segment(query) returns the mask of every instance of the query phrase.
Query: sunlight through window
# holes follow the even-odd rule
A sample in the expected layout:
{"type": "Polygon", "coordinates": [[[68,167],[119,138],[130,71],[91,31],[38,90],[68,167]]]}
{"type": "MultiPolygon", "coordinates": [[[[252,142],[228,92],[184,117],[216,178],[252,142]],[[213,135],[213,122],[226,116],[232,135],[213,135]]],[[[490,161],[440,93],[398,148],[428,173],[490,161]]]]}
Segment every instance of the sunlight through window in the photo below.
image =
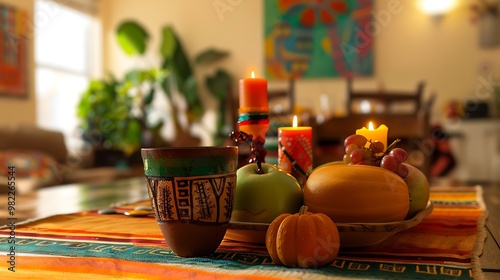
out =
{"type": "Polygon", "coordinates": [[[97,73],[93,73],[93,69],[97,69],[97,49],[93,47],[98,36],[98,24],[94,15],[73,9],[49,0],[36,0],[34,17],[35,27],[35,60],[36,66],[35,77],[37,105],[37,122],[39,126],[63,132],[65,136],[67,145],[70,150],[77,147],[80,141],[77,131],[78,121],[76,117],[76,108],[81,94],[87,86],[91,78],[97,73]]]}

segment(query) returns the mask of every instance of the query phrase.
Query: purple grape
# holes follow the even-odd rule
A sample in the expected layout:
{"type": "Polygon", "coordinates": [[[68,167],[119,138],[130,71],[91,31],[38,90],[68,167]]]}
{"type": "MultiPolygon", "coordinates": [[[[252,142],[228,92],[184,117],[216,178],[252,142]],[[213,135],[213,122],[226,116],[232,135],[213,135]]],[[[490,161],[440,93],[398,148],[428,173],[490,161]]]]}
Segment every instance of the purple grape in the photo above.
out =
{"type": "Polygon", "coordinates": [[[409,172],[409,169],[403,164],[399,164],[399,165],[396,172],[400,177],[404,179],[408,176],[409,172]]]}
{"type": "Polygon", "coordinates": [[[395,148],[391,150],[389,154],[390,155],[394,156],[397,161],[400,162],[404,162],[408,157],[408,155],[406,151],[400,148],[395,148]]]}
{"type": "Polygon", "coordinates": [[[350,155],[351,162],[354,164],[356,164],[360,162],[364,159],[364,151],[361,149],[355,149],[350,155]]]}
{"type": "Polygon", "coordinates": [[[380,163],[380,167],[381,167],[390,171],[395,172],[398,168],[399,163],[394,156],[390,155],[387,155],[383,157],[380,163]]]}
{"type": "Polygon", "coordinates": [[[343,161],[344,163],[349,164],[351,161],[350,154],[345,154],[343,157],[343,161]]]}
{"type": "Polygon", "coordinates": [[[354,144],[358,146],[359,147],[364,147],[368,141],[365,136],[354,134],[347,137],[344,142],[344,147],[346,147],[352,144],[354,144]]]}
{"type": "Polygon", "coordinates": [[[384,151],[385,147],[383,143],[379,141],[375,141],[370,144],[370,149],[375,153],[382,153],[384,151]]]}
{"type": "Polygon", "coordinates": [[[345,154],[350,155],[352,152],[353,151],[359,147],[355,144],[351,144],[345,147],[345,154]]]}
{"type": "Polygon", "coordinates": [[[372,158],[372,151],[370,149],[366,149],[365,151],[364,149],[364,160],[371,160],[372,158]]]}

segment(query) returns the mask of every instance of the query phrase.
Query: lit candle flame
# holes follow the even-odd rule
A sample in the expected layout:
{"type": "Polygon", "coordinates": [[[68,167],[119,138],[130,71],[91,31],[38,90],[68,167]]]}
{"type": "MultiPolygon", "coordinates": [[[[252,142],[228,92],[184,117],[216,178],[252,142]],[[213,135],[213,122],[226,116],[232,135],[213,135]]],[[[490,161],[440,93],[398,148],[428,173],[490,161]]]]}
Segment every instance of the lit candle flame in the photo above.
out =
{"type": "Polygon", "coordinates": [[[293,120],[293,127],[298,127],[298,122],[297,117],[298,116],[294,115],[293,120]]]}
{"type": "Polygon", "coordinates": [[[253,70],[251,73],[251,78],[255,78],[255,74],[253,70]]]}
{"type": "Polygon", "coordinates": [[[374,127],[372,122],[369,122],[368,129],[370,130],[374,130],[374,127]]]}

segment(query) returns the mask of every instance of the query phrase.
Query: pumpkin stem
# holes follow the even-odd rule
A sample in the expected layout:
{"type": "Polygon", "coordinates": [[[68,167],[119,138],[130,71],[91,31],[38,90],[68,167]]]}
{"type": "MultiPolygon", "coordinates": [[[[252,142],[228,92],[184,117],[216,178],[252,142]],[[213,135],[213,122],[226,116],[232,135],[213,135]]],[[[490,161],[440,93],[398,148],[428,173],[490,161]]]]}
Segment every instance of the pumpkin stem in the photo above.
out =
{"type": "Polygon", "coordinates": [[[307,213],[308,208],[309,207],[304,205],[302,206],[301,207],[299,211],[299,215],[303,215],[307,213]]]}

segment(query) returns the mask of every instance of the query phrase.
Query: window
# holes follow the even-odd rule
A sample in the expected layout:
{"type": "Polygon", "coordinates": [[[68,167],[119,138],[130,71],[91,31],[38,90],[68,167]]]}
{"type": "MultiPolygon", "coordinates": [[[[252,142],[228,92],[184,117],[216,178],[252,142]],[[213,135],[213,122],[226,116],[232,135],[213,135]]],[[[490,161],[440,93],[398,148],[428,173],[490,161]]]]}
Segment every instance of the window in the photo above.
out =
{"type": "Polygon", "coordinates": [[[93,1],[65,1],[35,0],[34,20],[35,26],[35,78],[37,105],[37,124],[42,127],[63,132],[69,150],[77,148],[81,142],[77,132],[78,122],[76,115],[76,108],[81,94],[87,86],[91,78],[99,74],[96,70],[100,68],[98,64],[99,49],[95,47],[100,38],[99,25],[98,21],[94,15],[93,1]],[[64,6],[66,2],[73,4],[77,2],[85,3],[86,7],[78,6],[64,6]]]}

